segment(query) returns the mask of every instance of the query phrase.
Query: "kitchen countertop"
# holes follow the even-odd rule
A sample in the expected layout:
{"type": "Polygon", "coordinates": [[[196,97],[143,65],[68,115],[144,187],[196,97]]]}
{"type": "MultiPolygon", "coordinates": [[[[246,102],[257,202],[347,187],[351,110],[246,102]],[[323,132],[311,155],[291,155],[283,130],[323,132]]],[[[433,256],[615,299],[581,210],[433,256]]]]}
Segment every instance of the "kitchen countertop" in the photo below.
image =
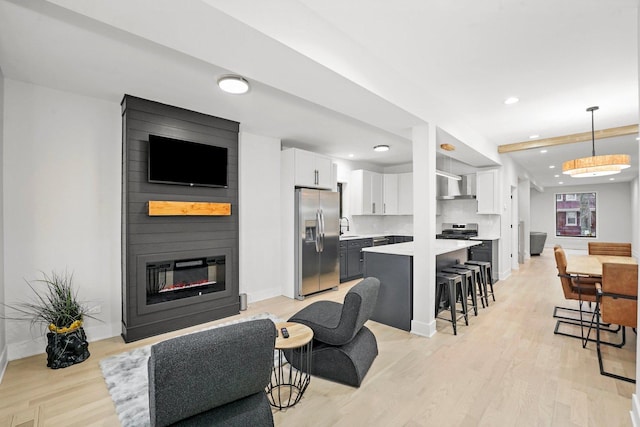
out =
{"type": "MultiPolygon", "coordinates": [[[[382,253],[396,255],[413,256],[414,250],[414,242],[407,242],[403,243],[394,244],[363,248],[362,251],[376,253],[382,253]]],[[[481,244],[479,241],[447,239],[437,239],[435,246],[435,255],[439,255],[467,248],[481,244]]]]}
{"type": "Polygon", "coordinates": [[[475,237],[471,237],[470,240],[499,240],[501,236],[497,235],[479,235],[475,237]]]}
{"type": "Polygon", "coordinates": [[[340,238],[341,241],[347,240],[362,239],[373,238],[377,237],[398,236],[398,235],[403,236],[412,236],[411,234],[391,233],[380,233],[376,234],[369,234],[347,235],[341,235],[340,238]]]}

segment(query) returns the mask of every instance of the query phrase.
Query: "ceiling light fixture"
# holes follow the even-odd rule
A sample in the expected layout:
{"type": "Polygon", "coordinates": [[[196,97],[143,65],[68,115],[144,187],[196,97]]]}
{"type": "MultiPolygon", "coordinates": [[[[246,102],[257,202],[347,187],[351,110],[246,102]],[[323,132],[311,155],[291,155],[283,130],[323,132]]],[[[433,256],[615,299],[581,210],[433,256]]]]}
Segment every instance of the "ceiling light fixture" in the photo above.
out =
{"type": "Polygon", "coordinates": [[[515,103],[519,102],[519,99],[516,97],[510,97],[506,99],[505,98],[504,104],[509,105],[515,104],[515,103]]]}
{"type": "Polygon", "coordinates": [[[531,136],[530,134],[529,139],[534,139],[539,138],[540,135],[536,134],[532,135],[531,136]]]}
{"type": "Polygon", "coordinates": [[[548,152],[548,150],[544,149],[539,152],[543,154],[544,154],[548,152]]]}
{"type": "Polygon", "coordinates": [[[624,154],[602,155],[596,156],[595,151],[594,111],[599,110],[598,106],[588,107],[586,111],[591,112],[592,130],[592,156],[590,157],[575,159],[564,162],[562,167],[563,173],[575,178],[594,177],[610,175],[620,173],[622,169],[630,168],[630,159],[629,155],[624,154]]]}
{"type": "Polygon", "coordinates": [[[390,148],[389,145],[377,145],[373,147],[373,150],[377,152],[384,152],[389,151],[390,148]]]}
{"type": "Polygon", "coordinates": [[[248,81],[244,78],[240,76],[236,75],[226,75],[219,78],[217,83],[221,90],[228,93],[233,94],[244,94],[248,92],[250,87],[248,81]]]}

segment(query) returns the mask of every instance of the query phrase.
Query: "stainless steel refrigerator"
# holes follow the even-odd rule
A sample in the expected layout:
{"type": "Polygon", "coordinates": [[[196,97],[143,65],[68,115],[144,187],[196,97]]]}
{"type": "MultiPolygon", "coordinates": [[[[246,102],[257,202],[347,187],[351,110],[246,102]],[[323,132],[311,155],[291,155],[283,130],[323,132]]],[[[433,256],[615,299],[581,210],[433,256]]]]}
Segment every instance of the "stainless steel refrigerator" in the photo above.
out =
{"type": "Polygon", "coordinates": [[[295,252],[295,286],[295,298],[301,299],[310,294],[339,286],[339,193],[330,191],[309,189],[296,189],[295,202],[296,213],[295,218],[296,235],[295,252]]]}

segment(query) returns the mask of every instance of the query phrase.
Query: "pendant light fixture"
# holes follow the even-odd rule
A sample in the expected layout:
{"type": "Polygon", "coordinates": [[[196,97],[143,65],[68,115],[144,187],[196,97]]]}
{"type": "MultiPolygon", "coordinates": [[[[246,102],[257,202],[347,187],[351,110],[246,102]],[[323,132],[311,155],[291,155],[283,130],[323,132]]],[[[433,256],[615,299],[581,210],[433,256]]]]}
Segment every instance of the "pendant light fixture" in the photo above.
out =
{"type": "Polygon", "coordinates": [[[564,162],[562,166],[563,173],[575,178],[594,177],[610,175],[620,173],[622,169],[630,168],[630,159],[629,155],[624,154],[602,155],[596,156],[595,151],[594,111],[598,110],[599,106],[594,106],[586,109],[586,111],[591,112],[592,130],[592,156],[590,157],[575,159],[564,162]]]}

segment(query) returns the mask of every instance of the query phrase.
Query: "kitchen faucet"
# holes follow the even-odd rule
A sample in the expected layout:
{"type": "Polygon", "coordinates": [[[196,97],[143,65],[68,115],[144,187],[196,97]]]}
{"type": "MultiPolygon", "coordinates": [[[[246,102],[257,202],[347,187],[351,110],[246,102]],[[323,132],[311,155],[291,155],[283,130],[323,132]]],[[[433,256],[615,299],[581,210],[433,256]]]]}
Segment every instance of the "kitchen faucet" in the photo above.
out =
{"type": "Polygon", "coordinates": [[[343,232],[343,228],[342,221],[344,218],[347,222],[346,229],[346,231],[348,231],[350,230],[350,226],[349,219],[346,217],[341,217],[339,220],[340,231],[339,233],[340,235],[344,234],[343,232]]]}

